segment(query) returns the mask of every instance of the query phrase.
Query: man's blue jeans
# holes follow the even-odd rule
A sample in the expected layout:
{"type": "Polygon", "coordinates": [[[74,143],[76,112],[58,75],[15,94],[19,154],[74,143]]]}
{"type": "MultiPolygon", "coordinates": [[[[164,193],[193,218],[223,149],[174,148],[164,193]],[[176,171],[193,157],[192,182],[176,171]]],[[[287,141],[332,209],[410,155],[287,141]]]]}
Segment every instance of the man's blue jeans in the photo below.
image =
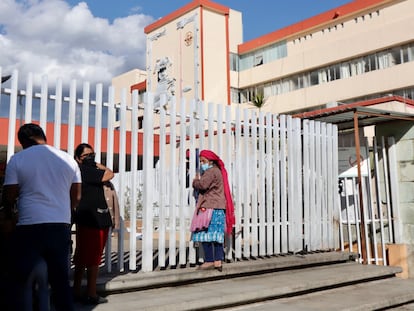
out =
{"type": "Polygon", "coordinates": [[[14,287],[15,287],[14,301],[13,305],[16,306],[16,310],[25,310],[32,304],[31,295],[25,295],[30,278],[33,277],[33,272],[35,268],[42,260],[46,263],[47,269],[48,279],[51,289],[51,298],[56,311],[74,311],[72,294],[69,281],[69,271],[68,258],[70,250],[71,234],[69,224],[49,223],[51,224],[39,224],[33,225],[17,226],[13,237],[12,250],[12,262],[13,274],[15,277],[14,287]]]}
{"type": "Polygon", "coordinates": [[[49,311],[50,307],[48,275],[47,267],[46,263],[43,259],[39,259],[34,268],[31,272],[27,281],[23,292],[24,296],[25,309],[31,310],[33,304],[38,308],[35,310],[45,311],[49,311]],[[34,297],[34,302],[32,301],[34,297]]]}

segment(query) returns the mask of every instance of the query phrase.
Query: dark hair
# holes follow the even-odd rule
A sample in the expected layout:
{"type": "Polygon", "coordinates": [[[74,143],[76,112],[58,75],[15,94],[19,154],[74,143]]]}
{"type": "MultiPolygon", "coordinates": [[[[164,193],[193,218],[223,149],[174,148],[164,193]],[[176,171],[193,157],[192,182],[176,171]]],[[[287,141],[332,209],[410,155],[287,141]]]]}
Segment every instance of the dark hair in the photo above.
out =
{"type": "Polygon", "coordinates": [[[44,140],[46,143],[46,136],[43,130],[39,125],[31,123],[28,123],[21,126],[18,131],[18,139],[22,146],[37,144],[35,140],[36,138],[44,140]]]}
{"type": "Polygon", "coordinates": [[[74,155],[75,159],[80,157],[82,154],[84,150],[84,149],[88,148],[93,150],[93,147],[90,145],[86,143],[82,143],[80,144],[76,147],[76,148],[74,152],[74,155]]]}

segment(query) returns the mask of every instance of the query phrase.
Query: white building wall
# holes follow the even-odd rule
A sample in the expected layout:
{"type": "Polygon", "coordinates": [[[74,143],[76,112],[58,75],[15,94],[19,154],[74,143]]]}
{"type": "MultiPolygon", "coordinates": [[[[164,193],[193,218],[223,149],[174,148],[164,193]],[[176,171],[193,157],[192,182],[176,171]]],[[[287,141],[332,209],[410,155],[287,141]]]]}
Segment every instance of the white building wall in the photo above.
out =
{"type": "MultiPolygon", "coordinates": [[[[325,25],[288,39],[287,46],[288,53],[287,57],[247,70],[242,71],[238,75],[232,75],[232,85],[242,89],[296,74],[313,70],[328,65],[337,63],[385,49],[389,47],[401,45],[414,40],[414,1],[395,1],[393,5],[379,9],[359,13],[344,20],[339,18],[329,25],[325,25]]],[[[410,87],[414,85],[411,79],[413,64],[409,63],[382,70],[378,70],[347,79],[342,79],[322,84],[267,98],[268,104],[267,109],[276,112],[283,112],[295,109],[306,108],[326,103],[384,91],[410,87]]]]}
{"type": "Polygon", "coordinates": [[[203,57],[204,81],[204,97],[206,101],[227,104],[227,88],[228,57],[226,29],[226,20],[224,16],[208,11],[204,11],[203,43],[204,53],[203,57]]]}
{"type": "Polygon", "coordinates": [[[345,79],[341,79],[322,84],[300,89],[287,93],[277,95],[266,99],[266,104],[262,111],[271,111],[277,113],[286,112],[303,109],[343,100],[350,98],[390,91],[401,88],[408,87],[413,85],[412,75],[414,68],[414,62],[411,62],[381,70],[372,71],[361,75],[345,79]]]}
{"type": "Polygon", "coordinates": [[[148,39],[147,54],[147,65],[149,69],[149,91],[156,92],[157,84],[157,77],[154,71],[156,60],[168,57],[172,64],[167,70],[169,77],[174,78],[177,100],[195,98],[203,99],[207,102],[218,102],[227,103],[228,85],[227,79],[228,67],[228,53],[229,49],[236,53],[238,44],[242,43],[242,34],[241,13],[230,9],[228,20],[226,15],[206,8],[201,9],[197,8],[189,11],[166,23],[160,27],[147,34],[148,39]],[[181,28],[177,27],[178,23],[186,20],[190,21],[181,28]],[[163,34],[155,40],[150,39],[157,34],[163,34]],[[189,42],[184,41],[189,36],[193,37],[189,42]],[[226,26],[228,22],[228,33],[226,26]]]}
{"type": "Polygon", "coordinates": [[[235,53],[237,53],[237,46],[243,42],[243,31],[242,14],[241,12],[230,9],[229,18],[229,46],[230,52],[235,53]]]}

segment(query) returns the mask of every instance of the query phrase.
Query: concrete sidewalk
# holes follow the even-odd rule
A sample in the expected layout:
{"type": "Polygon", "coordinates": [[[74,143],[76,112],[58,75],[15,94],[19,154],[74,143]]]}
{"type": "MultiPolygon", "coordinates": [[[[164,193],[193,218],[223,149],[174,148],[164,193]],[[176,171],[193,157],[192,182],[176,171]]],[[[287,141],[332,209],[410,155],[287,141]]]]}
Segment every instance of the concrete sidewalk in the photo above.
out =
{"type": "Polygon", "coordinates": [[[324,265],[342,262],[347,262],[354,259],[354,254],[346,252],[322,252],[313,254],[301,255],[282,255],[263,258],[246,260],[230,263],[224,263],[222,273],[215,270],[207,271],[199,271],[195,268],[179,268],[159,271],[130,273],[113,275],[109,275],[101,274],[97,283],[98,291],[108,294],[112,292],[121,291],[137,290],[167,286],[171,284],[181,284],[198,282],[207,278],[210,280],[243,276],[244,275],[258,274],[266,272],[277,271],[288,269],[297,269],[308,266],[319,265],[324,265]]]}
{"type": "Polygon", "coordinates": [[[395,274],[401,272],[402,268],[367,265],[361,265],[350,259],[350,253],[331,253],[282,256],[225,264],[222,272],[214,270],[200,271],[195,268],[186,268],[161,271],[130,273],[113,277],[102,277],[99,281],[99,290],[108,297],[109,303],[96,306],[77,305],[77,310],[83,311],[92,310],[100,311],[119,310],[215,310],[219,309],[236,310],[373,310],[378,307],[407,302],[414,299],[414,280],[404,280],[396,278],[395,274]]]}

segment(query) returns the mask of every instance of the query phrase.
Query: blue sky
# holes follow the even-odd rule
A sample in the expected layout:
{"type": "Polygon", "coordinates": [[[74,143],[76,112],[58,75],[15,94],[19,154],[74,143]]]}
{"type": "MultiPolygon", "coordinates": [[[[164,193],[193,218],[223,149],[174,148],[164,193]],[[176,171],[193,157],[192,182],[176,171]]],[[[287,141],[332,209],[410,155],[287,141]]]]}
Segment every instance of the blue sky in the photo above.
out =
{"type": "MultiPolygon", "coordinates": [[[[146,26],[190,2],[191,0],[66,0],[0,0],[0,65],[3,76],[10,73],[17,68],[23,78],[30,72],[34,74],[35,84],[46,73],[49,77],[49,82],[60,76],[65,83],[71,80],[88,81],[92,84],[100,82],[105,84],[110,83],[112,77],[136,68],[145,69],[146,39],[143,30],[146,26]]],[[[216,2],[242,12],[243,20],[244,41],[250,40],[353,1],[348,0],[221,0],[216,2]]]]}
{"type": "MultiPolygon", "coordinates": [[[[229,7],[235,10],[242,12],[243,16],[244,32],[244,40],[246,41],[289,25],[347,3],[352,2],[352,0],[254,0],[217,0],[216,2],[229,7]]],[[[137,13],[143,13],[151,16],[155,19],[162,17],[183,6],[192,1],[190,0],[132,0],[120,0],[115,2],[114,0],[89,0],[85,1],[92,12],[97,16],[103,17],[111,20],[115,17],[119,17],[126,16],[137,13]]],[[[68,0],[67,2],[73,5],[81,1],[78,0],[68,0]]]]}

